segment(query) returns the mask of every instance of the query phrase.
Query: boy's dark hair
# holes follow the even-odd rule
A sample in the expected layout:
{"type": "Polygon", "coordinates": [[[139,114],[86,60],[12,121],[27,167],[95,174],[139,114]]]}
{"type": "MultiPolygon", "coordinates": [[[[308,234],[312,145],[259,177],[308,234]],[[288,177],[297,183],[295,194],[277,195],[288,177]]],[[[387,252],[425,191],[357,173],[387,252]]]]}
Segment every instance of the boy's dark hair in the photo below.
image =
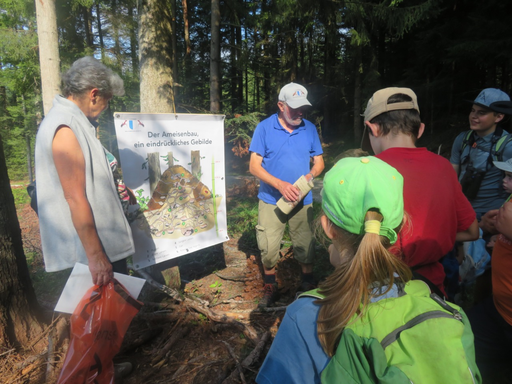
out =
{"type": "MultiPolygon", "coordinates": [[[[391,133],[395,135],[401,133],[409,135],[416,139],[417,139],[421,123],[420,115],[418,111],[414,109],[406,109],[402,110],[396,110],[383,113],[373,118],[370,122],[379,126],[384,136],[385,136],[391,133]]],[[[400,92],[389,97],[387,104],[402,102],[412,101],[411,97],[400,92]]]]}

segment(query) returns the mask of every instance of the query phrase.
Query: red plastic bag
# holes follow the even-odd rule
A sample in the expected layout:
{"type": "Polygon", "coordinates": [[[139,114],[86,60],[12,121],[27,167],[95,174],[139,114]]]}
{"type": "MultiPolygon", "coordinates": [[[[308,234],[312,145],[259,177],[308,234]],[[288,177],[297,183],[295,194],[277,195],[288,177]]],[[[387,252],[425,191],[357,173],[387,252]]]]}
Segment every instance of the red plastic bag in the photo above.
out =
{"type": "Polygon", "coordinates": [[[95,286],[88,290],[78,305],[71,317],[71,340],[57,384],[82,384],[87,383],[114,384],[114,371],[113,358],[119,351],[125,334],[133,318],[138,312],[143,304],[132,297],[116,279],[108,284],[101,286],[95,286]]]}

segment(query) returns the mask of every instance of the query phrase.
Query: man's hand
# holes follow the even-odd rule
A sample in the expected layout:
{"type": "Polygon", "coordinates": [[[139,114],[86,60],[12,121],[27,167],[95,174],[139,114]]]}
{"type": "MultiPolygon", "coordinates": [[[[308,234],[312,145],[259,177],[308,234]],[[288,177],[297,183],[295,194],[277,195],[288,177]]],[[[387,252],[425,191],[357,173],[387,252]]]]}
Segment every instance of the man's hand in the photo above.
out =
{"type": "Polygon", "coordinates": [[[479,223],[479,227],[486,233],[492,234],[496,234],[499,232],[496,228],[496,219],[498,212],[497,208],[496,210],[491,210],[486,213],[482,216],[480,221],[479,223]]]}
{"type": "Polygon", "coordinates": [[[285,199],[291,202],[295,202],[299,199],[300,193],[299,189],[294,186],[291,184],[285,181],[279,180],[278,185],[278,189],[285,199]]]}
{"type": "Polygon", "coordinates": [[[89,268],[92,276],[93,284],[100,286],[108,284],[113,278],[113,272],[112,265],[107,258],[105,254],[104,254],[89,258],[89,268]]]}

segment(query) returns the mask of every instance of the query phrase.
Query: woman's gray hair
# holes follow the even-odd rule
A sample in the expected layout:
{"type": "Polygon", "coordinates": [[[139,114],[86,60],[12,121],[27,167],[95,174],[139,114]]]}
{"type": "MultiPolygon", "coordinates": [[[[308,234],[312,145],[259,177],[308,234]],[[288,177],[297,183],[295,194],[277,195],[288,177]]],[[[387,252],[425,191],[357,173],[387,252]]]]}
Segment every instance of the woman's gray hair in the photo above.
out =
{"type": "Polygon", "coordinates": [[[75,61],[69,69],[62,76],[62,90],[64,97],[74,96],[78,97],[82,96],[91,89],[96,88],[99,90],[99,94],[103,97],[121,96],[125,94],[123,80],[109,68],[91,56],[86,56],[75,61]]]}

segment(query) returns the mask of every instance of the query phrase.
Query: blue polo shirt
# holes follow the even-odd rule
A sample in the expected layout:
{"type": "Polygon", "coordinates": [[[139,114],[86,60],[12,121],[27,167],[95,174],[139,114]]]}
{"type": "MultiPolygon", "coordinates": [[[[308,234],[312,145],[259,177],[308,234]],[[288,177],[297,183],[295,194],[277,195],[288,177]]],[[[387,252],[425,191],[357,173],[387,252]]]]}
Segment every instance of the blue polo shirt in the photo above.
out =
{"type": "MultiPolygon", "coordinates": [[[[468,144],[461,153],[461,149],[463,141],[467,134],[467,130],[458,135],[453,143],[450,162],[460,166],[459,182],[463,178],[468,164],[472,163],[475,168],[479,170],[485,170],[491,147],[493,133],[483,137],[476,135],[476,147],[471,148],[468,144]]],[[[502,184],[504,173],[493,165],[485,174],[476,198],[469,201],[477,214],[478,221],[482,215],[491,210],[500,208],[508,195],[504,190],[502,184]]],[[[512,146],[509,142],[504,149],[502,162],[512,158],[512,146]]],[[[504,130],[503,135],[508,134],[504,130]]]]}
{"type": "MultiPolygon", "coordinates": [[[[323,154],[323,152],[318,134],[315,126],[307,120],[303,120],[302,124],[290,133],[281,126],[278,119],[278,114],[275,114],[259,123],[254,132],[249,150],[263,156],[262,167],[273,176],[292,184],[301,176],[310,172],[310,158],[316,156],[323,154]]],[[[282,195],[278,190],[261,181],[258,198],[266,203],[275,205],[282,195]]],[[[304,204],[310,204],[313,202],[311,192],[304,198],[304,204]]]]}

